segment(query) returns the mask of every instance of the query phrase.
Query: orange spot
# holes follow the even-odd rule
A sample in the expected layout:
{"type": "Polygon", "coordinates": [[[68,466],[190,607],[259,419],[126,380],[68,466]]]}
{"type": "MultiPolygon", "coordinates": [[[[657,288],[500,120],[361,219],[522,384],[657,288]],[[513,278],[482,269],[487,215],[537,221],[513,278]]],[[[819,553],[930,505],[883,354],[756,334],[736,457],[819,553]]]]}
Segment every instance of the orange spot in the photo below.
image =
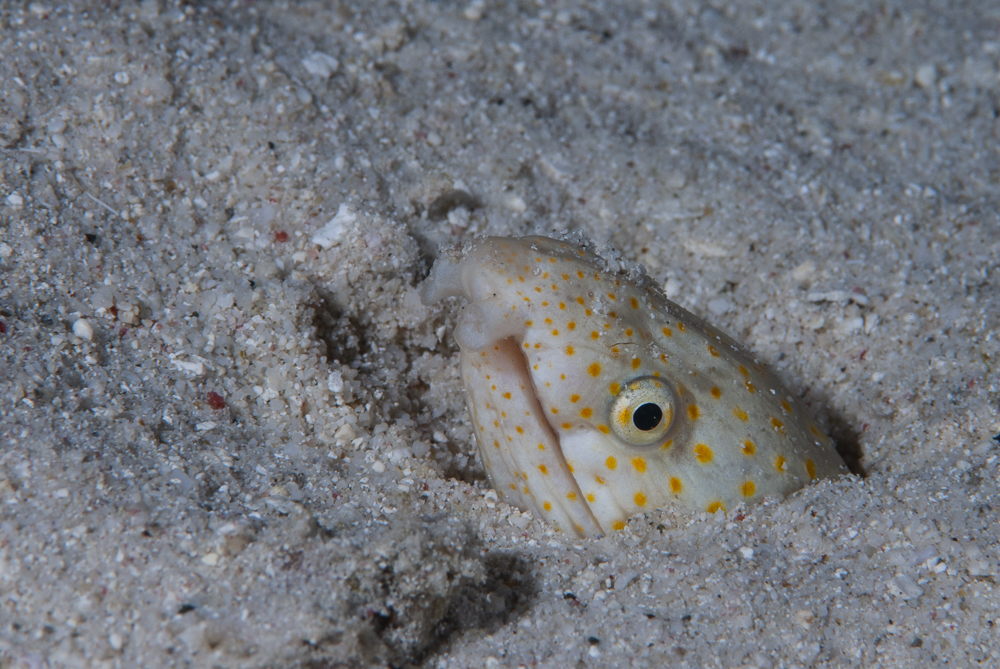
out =
{"type": "Polygon", "coordinates": [[[535,289],[536,292],[541,293],[542,291],[542,289],[541,288],[536,286],[535,289]]]}
{"type": "Polygon", "coordinates": [[[577,272],[578,278],[584,278],[584,274],[582,271],[579,271],[577,272]]]}
{"type": "Polygon", "coordinates": [[[614,522],[612,526],[614,530],[620,530],[624,529],[625,525],[624,521],[620,520],[618,520],[614,522]]]}
{"type": "Polygon", "coordinates": [[[524,278],[523,277],[519,275],[517,278],[518,278],[519,282],[524,282],[524,278]]]}
{"type": "Polygon", "coordinates": [[[573,355],[575,351],[572,345],[566,347],[566,354],[569,355],[573,355]]]}
{"type": "Polygon", "coordinates": [[[608,297],[613,301],[616,300],[616,297],[614,293],[608,293],[608,297]]]}
{"type": "Polygon", "coordinates": [[[711,355],[715,357],[719,357],[719,353],[717,349],[714,347],[708,344],[707,348],[711,355]]]}
{"type": "Polygon", "coordinates": [[[697,444],[694,448],[694,452],[697,460],[702,464],[706,464],[712,460],[713,456],[712,450],[706,444],[697,444]]]}
{"type": "Polygon", "coordinates": [[[512,483],[511,482],[510,487],[512,490],[516,490],[517,489],[516,484],[512,483]]]}
{"type": "Polygon", "coordinates": [[[543,443],[539,443],[538,445],[538,449],[541,450],[545,450],[545,447],[543,443]]]}
{"type": "Polygon", "coordinates": [[[596,501],[596,496],[592,493],[588,493],[586,496],[587,501],[592,503],[596,501]]]}
{"type": "Polygon", "coordinates": [[[689,416],[693,420],[699,419],[700,414],[700,410],[695,404],[690,404],[687,409],[689,416]]]}
{"type": "Polygon", "coordinates": [[[580,398],[579,394],[574,394],[570,396],[570,400],[572,403],[576,403],[580,398]]]}
{"type": "Polygon", "coordinates": [[[575,492],[570,492],[567,494],[567,498],[572,501],[575,501],[577,498],[575,492]]]}
{"type": "Polygon", "coordinates": [[[499,449],[500,447],[500,442],[499,444],[498,440],[494,440],[494,444],[495,448],[499,449]]]}
{"type": "Polygon", "coordinates": [[[679,494],[682,490],[682,484],[679,478],[675,477],[670,477],[670,485],[671,489],[674,494],[679,494]]]}
{"type": "Polygon", "coordinates": [[[551,511],[552,507],[551,503],[549,501],[545,501],[543,505],[543,508],[547,511],[551,511]]]}
{"type": "Polygon", "coordinates": [[[617,318],[617,316],[616,312],[612,311],[608,313],[611,318],[617,318]]]}
{"type": "Polygon", "coordinates": [[[598,426],[599,431],[600,431],[605,434],[609,434],[609,430],[608,426],[602,424],[598,426]]]}
{"type": "Polygon", "coordinates": [[[595,377],[599,376],[601,370],[601,366],[597,363],[592,363],[588,369],[589,374],[595,377]]]}
{"type": "Polygon", "coordinates": [[[515,430],[520,434],[523,434],[524,432],[523,428],[520,426],[515,426],[515,430]]]}
{"type": "Polygon", "coordinates": [[[717,399],[721,398],[721,390],[717,387],[712,387],[710,391],[710,395],[711,394],[713,398],[717,399]]]}
{"type": "Polygon", "coordinates": [[[502,396],[506,399],[511,399],[511,397],[512,397],[510,392],[505,392],[502,396]]]}
{"type": "Polygon", "coordinates": [[[559,335],[559,331],[557,329],[553,329],[552,331],[552,335],[554,336],[558,336],[559,335]]]}
{"type": "Polygon", "coordinates": [[[567,323],[567,328],[570,330],[574,330],[576,326],[575,322],[570,321],[570,322],[567,323]]]}
{"type": "Polygon", "coordinates": [[[613,395],[617,395],[620,391],[620,385],[617,383],[611,383],[609,387],[610,393],[613,395]]]}
{"type": "Polygon", "coordinates": [[[606,465],[610,470],[614,470],[616,468],[617,464],[616,460],[613,456],[609,456],[606,461],[606,465]]]}
{"type": "Polygon", "coordinates": [[[785,412],[789,414],[792,412],[790,404],[786,401],[782,399],[781,404],[781,405],[785,412]]]}
{"type": "Polygon", "coordinates": [[[807,472],[811,480],[815,480],[816,476],[816,472],[815,463],[810,459],[806,459],[805,464],[807,472]]]}
{"type": "Polygon", "coordinates": [[[686,327],[684,323],[683,323],[679,321],[677,323],[677,327],[679,331],[684,332],[686,331],[686,327]]]}
{"type": "Polygon", "coordinates": [[[630,304],[633,309],[638,309],[638,301],[633,297],[631,298],[630,299],[630,304]]]}
{"type": "Polygon", "coordinates": [[[782,434],[785,434],[784,424],[779,419],[772,417],[770,422],[775,430],[776,431],[782,434]]]}
{"type": "Polygon", "coordinates": [[[810,431],[816,436],[822,438],[825,436],[817,429],[815,425],[811,424],[809,426],[810,431]]]}
{"type": "Polygon", "coordinates": [[[530,327],[533,325],[533,321],[532,320],[528,320],[526,321],[525,322],[525,326],[530,327]]]}
{"type": "Polygon", "coordinates": [[[749,373],[747,369],[744,366],[740,365],[738,369],[742,375],[748,378],[749,378],[749,373]]]}
{"type": "Polygon", "coordinates": [[[667,337],[672,337],[672,330],[668,327],[664,327],[662,330],[663,334],[667,337]]]}
{"type": "Polygon", "coordinates": [[[661,445],[661,450],[665,450],[669,449],[672,445],[673,443],[673,439],[669,439],[661,445]]]}
{"type": "Polygon", "coordinates": [[[544,322],[548,325],[552,325],[553,322],[551,318],[546,318],[544,322]]]}
{"type": "Polygon", "coordinates": [[[724,513],[726,510],[725,506],[719,501],[715,501],[706,506],[706,512],[714,514],[721,509],[724,513]]]}
{"type": "Polygon", "coordinates": [[[775,467],[777,471],[782,472],[786,471],[787,467],[786,466],[786,459],[782,456],[778,456],[775,461],[775,467]]]}
{"type": "Polygon", "coordinates": [[[745,455],[750,456],[754,455],[755,451],[755,446],[753,442],[748,439],[743,442],[741,446],[741,450],[745,455]]]}
{"type": "Polygon", "coordinates": [[[755,491],[755,484],[751,481],[746,481],[741,487],[741,491],[744,497],[752,497],[755,491]]]}
{"type": "Polygon", "coordinates": [[[561,302],[559,303],[559,307],[561,310],[565,310],[566,306],[565,303],[561,302]]]}
{"type": "Polygon", "coordinates": [[[585,418],[590,418],[592,414],[593,413],[591,408],[589,407],[585,407],[580,411],[580,415],[585,418]]]}
{"type": "Polygon", "coordinates": [[[633,369],[637,369],[639,368],[641,364],[641,360],[638,358],[634,358],[632,361],[632,367],[633,369]]]}
{"type": "Polygon", "coordinates": [[[752,382],[748,381],[746,382],[745,383],[746,389],[751,393],[755,393],[756,389],[752,382]]]}
{"type": "Polygon", "coordinates": [[[744,421],[748,421],[748,415],[745,411],[738,407],[736,407],[733,411],[734,416],[738,418],[739,420],[744,421]]]}
{"type": "Polygon", "coordinates": [[[646,471],[646,463],[644,459],[640,457],[632,458],[632,462],[633,466],[638,472],[642,473],[646,471]]]}
{"type": "Polygon", "coordinates": [[[593,313],[590,308],[586,308],[585,311],[586,316],[588,316],[588,317],[593,315],[593,313]]]}
{"type": "Polygon", "coordinates": [[[592,331],[591,333],[591,337],[593,340],[597,340],[599,337],[599,333],[596,331],[592,331]]]}
{"type": "Polygon", "coordinates": [[[558,408],[552,406],[550,410],[552,414],[557,414],[559,413],[558,408]]]}
{"type": "Polygon", "coordinates": [[[627,328],[625,332],[626,336],[631,337],[633,333],[632,329],[631,328],[627,328]]]}
{"type": "Polygon", "coordinates": [[[595,478],[597,482],[598,483],[602,485],[606,484],[606,480],[599,476],[596,476],[595,478]]]}
{"type": "Polygon", "coordinates": [[[628,407],[623,407],[619,412],[616,417],[616,422],[620,425],[628,425],[631,419],[632,415],[631,409],[628,407]]]}
{"type": "Polygon", "coordinates": [[[581,305],[583,305],[585,302],[583,297],[582,296],[578,296],[576,299],[577,303],[581,305]]]}
{"type": "Polygon", "coordinates": [[[547,475],[548,473],[546,465],[542,464],[538,466],[539,470],[543,475],[547,475]]]}
{"type": "Polygon", "coordinates": [[[567,468],[570,473],[573,473],[574,469],[572,465],[568,460],[566,463],[567,464],[567,468]]]}
{"type": "Polygon", "coordinates": [[[637,492],[634,497],[636,504],[641,507],[645,505],[647,501],[646,496],[641,492],[637,492]]]}

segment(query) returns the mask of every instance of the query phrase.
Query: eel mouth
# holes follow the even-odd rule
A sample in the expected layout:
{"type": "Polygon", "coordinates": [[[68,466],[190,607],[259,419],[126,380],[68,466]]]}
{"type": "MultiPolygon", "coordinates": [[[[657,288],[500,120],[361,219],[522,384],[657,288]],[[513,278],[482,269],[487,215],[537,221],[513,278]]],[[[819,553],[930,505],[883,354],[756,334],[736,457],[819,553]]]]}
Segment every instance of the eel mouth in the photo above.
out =
{"type": "MultiPolygon", "coordinates": [[[[511,336],[497,343],[498,352],[508,360],[511,369],[516,369],[520,377],[525,400],[530,407],[531,414],[539,430],[544,436],[544,441],[557,459],[559,470],[565,473],[565,484],[571,488],[563,492],[571,492],[577,501],[569,515],[579,514],[581,510],[585,511],[588,523],[576,522],[580,526],[591,525],[600,528],[600,523],[592,511],[588,502],[566,459],[557,430],[549,421],[547,413],[542,405],[538,391],[530,371],[530,364],[522,349],[523,344],[518,337],[511,336]]],[[[561,498],[566,499],[565,493],[561,498]]]]}

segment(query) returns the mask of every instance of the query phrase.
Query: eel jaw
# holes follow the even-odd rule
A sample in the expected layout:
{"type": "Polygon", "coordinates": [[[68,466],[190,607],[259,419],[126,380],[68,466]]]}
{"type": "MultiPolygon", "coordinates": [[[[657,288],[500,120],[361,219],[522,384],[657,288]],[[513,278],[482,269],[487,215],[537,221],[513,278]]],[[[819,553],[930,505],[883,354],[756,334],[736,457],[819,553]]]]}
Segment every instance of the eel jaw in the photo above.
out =
{"type": "Polygon", "coordinates": [[[583,537],[602,535],[604,531],[585,500],[582,492],[565,459],[557,433],[548,421],[534,384],[518,338],[511,335],[481,350],[462,349],[462,376],[467,388],[468,403],[476,427],[480,453],[495,488],[522,509],[529,509],[540,518],[564,531],[583,537]]]}

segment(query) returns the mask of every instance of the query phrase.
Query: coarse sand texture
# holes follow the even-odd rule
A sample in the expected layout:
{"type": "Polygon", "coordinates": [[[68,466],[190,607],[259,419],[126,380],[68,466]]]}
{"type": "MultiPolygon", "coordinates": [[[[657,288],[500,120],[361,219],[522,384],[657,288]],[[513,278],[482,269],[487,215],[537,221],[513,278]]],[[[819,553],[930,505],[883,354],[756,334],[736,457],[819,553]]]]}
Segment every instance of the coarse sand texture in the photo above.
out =
{"type": "MultiPolygon", "coordinates": [[[[1000,665],[1000,196],[1000,6],[996,2],[596,0],[26,1],[0,3],[0,668],[645,667],[987,667],[1000,665]],[[525,315],[511,331],[489,306],[457,296],[448,268],[482,240],[532,237],[582,244],[600,280],[525,273],[525,315]],[[482,384],[467,386],[468,347],[505,334],[492,362],[546,390],[529,409],[513,386],[481,401],[482,384]],[[504,460],[497,472],[476,446],[492,425],[496,442],[533,429],[531,461],[504,460]],[[527,417],[500,430],[505,394],[527,417]],[[605,434],[618,440],[599,448],[574,437],[605,434]],[[613,361],[596,359],[594,343],[620,349],[613,361]],[[444,290],[429,306],[427,284],[444,290]]],[[[549,248],[523,264],[560,264],[549,248]]]]}

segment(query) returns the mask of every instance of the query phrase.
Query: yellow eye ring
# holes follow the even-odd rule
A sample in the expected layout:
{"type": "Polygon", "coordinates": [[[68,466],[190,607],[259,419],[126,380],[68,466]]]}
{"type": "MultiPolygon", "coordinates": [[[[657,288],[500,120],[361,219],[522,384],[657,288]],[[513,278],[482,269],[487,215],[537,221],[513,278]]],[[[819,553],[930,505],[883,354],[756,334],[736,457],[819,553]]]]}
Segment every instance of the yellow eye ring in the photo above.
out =
{"type": "Polygon", "coordinates": [[[616,396],[611,406],[610,424],[616,435],[624,441],[634,446],[644,446],[661,442],[671,427],[677,402],[672,389],[660,379],[653,377],[640,377],[627,383],[616,396]]]}

